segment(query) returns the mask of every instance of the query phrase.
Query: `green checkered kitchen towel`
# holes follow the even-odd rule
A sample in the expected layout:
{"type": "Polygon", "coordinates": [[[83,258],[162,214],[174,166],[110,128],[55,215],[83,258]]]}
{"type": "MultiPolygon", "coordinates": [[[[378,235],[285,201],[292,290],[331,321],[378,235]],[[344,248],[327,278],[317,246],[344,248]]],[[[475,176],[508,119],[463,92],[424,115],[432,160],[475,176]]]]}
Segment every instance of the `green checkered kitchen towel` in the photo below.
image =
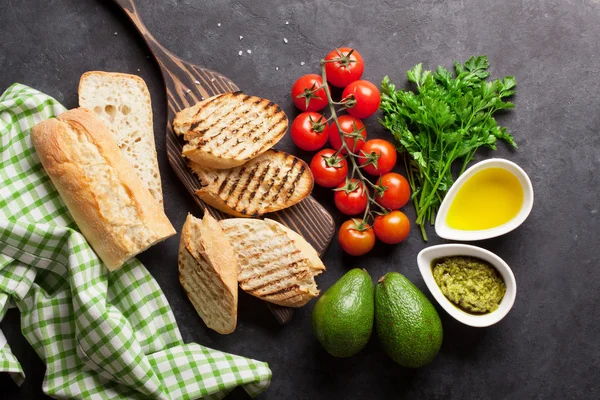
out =
{"type": "MultiPolygon", "coordinates": [[[[184,344],[169,304],[157,283],[143,265],[134,258],[118,271],[108,272],[76,227],[53,185],[41,166],[30,140],[30,129],[37,123],[61,113],[65,110],[56,100],[26,86],[14,84],[0,98],[0,322],[10,306],[17,306],[21,314],[22,333],[48,367],[42,388],[48,395],[59,398],[94,399],[150,398],[155,399],[221,398],[239,384],[254,397],[270,384],[271,372],[266,363],[224,353],[195,344],[184,344]]],[[[19,385],[25,376],[0,330],[0,372],[9,372],[19,385]]]]}

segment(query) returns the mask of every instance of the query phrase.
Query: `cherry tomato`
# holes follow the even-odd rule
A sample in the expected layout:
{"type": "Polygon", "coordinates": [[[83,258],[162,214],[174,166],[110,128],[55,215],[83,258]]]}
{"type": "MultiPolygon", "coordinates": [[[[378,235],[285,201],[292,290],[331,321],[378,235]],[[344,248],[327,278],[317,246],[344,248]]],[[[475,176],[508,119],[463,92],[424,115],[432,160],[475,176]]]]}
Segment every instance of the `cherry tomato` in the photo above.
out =
{"type": "Polygon", "coordinates": [[[291,97],[296,107],[303,111],[317,111],[323,109],[328,103],[325,91],[322,87],[323,85],[322,77],[316,74],[308,74],[299,78],[294,84],[291,91],[291,97]]]}
{"type": "Polygon", "coordinates": [[[305,112],[298,115],[293,122],[290,130],[292,139],[295,144],[303,150],[312,151],[317,150],[323,147],[327,141],[328,137],[328,124],[323,116],[315,112],[305,112]]]}
{"type": "Polygon", "coordinates": [[[355,215],[364,212],[367,206],[368,200],[367,191],[363,183],[356,179],[351,179],[353,180],[346,179],[346,182],[339,185],[335,190],[334,199],[336,207],[343,213],[349,215],[355,215]]]}
{"type": "MultiPolygon", "coordinates": [[[[341,128],[345,135],[345,139],[349,149],[354,153],[358,153],[364,144],[367,137],[367,133],[364,125],[362,121],[349,115],[341,115],[338,119],[341,128]],[[347,135],[353,135],[352,137],[346,136],[347,135]]],[[[337,126],[334,122],[329,129],[329,139],[330,143],[336,150],[342,147],[342,140],[337,126]]],[[[342,149],[342,154],[346,154],[346,150],[342,149]]]]}
{"type": "Polygon", "coordinates": [[[407,216],[403,212],[395,210],[385,215],[378,215],[375,219],[373,227],[374,232],[378,239],[387,244],[394,244],[399,243],[406,239],[410,232],[410,222],[407,216]]]}
{"type": "Polygon", "coordinates": [[[397,173],[386,173],[378,179],[377,184],[387,188],[382,196],[376,196],[376,201],[381,205],[386,208],[394,210],[404,207],[410,199],[411,192],[410,191],[410,186],[407,180],[401,175],[397,173]]]}
{"type": "Polygon", "coordinates": [[[375,241],[375,235],[371,226],[359,219],[351,219],[342,224],[338,233],[338,241],[343,250],[347,253],[354,256],[359,256],[367,253],[374,247],[375,241]]]}
{"type": "Polygon", "coordinates": [[[343,182],[348,172],[347,161],[340,155],[335,156],[335,151],[331,149],[325,149],[318,152],[313,158],[310,164],[310,168],[313,174],[315,182],[321,186],[326,187],[335,187],[343,182]]]}
{"type": "Polygon", "coordinates": [[[381,139],[373,139],[366,142],[361,149],[359,160],[360,165],[364,165],[363,170],[374,176],[379,176],[389,172],[394,168],[397,158],[395,147],[389,142],[381,139]]]}
{"type": "Polygon", "coordinates": [[[332,51],[325,57],[325,61],[332,61],[325,64],[327,79],[330,84],[337,87],[345,87],[350,83],[357,80],[362,76],[364,69],[364,63],[362,57],[357,51],[347,47],[343,47],[332,51]]]}
{"type": "Polygon", "coordinates": [[[363,80],[359,80],[351,83],[345,88],[342,94],[343,99],[349,102],[349,106],[347,110],[349,114],[357,118],[366,118],[374,114],[379,108],[381,96],[377,87],[369,81],[363,80]]]}

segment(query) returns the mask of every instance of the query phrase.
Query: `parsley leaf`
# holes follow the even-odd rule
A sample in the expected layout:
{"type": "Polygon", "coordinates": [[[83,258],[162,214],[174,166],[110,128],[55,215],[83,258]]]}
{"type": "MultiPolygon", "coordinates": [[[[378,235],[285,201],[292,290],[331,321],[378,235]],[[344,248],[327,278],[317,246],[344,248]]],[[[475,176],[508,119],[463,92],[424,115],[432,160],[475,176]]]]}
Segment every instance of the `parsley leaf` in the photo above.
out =
{"type": "Polygon", "coordinates": [[[387,76],[382,81],[381,109],[383,113],[380,123],[396,138],[398,150],[406,154],[405,160],[417,215],[416,223],[420,226],[423,237],[427,241],[425,223],[434,223],[436,213],[447,191],[453,183],[452,166],[457,159],[462,161],[461,175],[479,147],[485,147],[495,150],[497,141],[501,140],[516,148],[516,143],[505,127],[498,126],[493,114],[498,110],[514,108],[514,104],[505,99],[515,94],[516,80],[514,76],[507,76],[502,79],[487,81],[489,62],[486,55],[472,57],[463,64],[454,61],[454,74],[440,65],[435,72],[424,70],[422,64],[418,64],[406,73],[407,79],[417,91],[397,89],[387,76]]]}

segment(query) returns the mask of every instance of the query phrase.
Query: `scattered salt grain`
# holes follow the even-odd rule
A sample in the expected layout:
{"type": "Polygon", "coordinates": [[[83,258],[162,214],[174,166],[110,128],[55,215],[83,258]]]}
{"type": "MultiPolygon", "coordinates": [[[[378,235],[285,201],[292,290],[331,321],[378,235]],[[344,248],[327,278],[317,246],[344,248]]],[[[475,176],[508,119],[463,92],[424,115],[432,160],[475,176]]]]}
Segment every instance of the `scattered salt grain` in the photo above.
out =
{"type": "Polygon", "coordinates": [[[117,36],[119,34],[116,32],[114,32],[114,35],[117,36]]]}
{"type": "Polygon", "coordinates": [[[221,25],[221,23],[218,23],[217,26],[220,27],[221,25]]]}
{"type": "Polygon", "coordinates": [[[239,56],[242,56],[243,52],[241,49],[238,53],[239,56]]]}
{"type": "Polygon", "coordinates": [[[193,82],[197,85],[198,85],[201,83],[197,80],[196,80],[193,82]]]}
{"type": "Polygon", "coordinates": [[[186,93],[190,93],[191,91],[191,89],[186,89],[186,93]]]}
{"type": "Polygon", "coordinates": [[[285,21],[285,24],[288,25],[289,25],[289,21],[285,21]]]}
{"type": "Polygon", "coordinates": [[[300,65],[303,66],[305,65],[305,62],[301,62],[300,65]]]}
{"type": "Polygon", "coordinates": [[[247,51],[248,54],[251,54],[252,52],[251,48],[250,50],[249,48],[247,51]]]}
{"type": "Polygon", "coordinates": [[[287,38],[283,38],[284,43],[288,44],[286,43],[288,43],[288,39],[287,38]]]}
{"type": "Polygon", "coordinates": [[[276,70],[279,70],[279,67],[276,67],[276,70]]]}
{"type": "Polygon", "coordinates": [[[140,72],[140,69],[138,67],[137,71],[140,72]]]}
{"type": "Polygon", "coordinates": [[[211,78],[211,82],[215,82],[215,78],[211,78]]]}
{"type": "Polygon", "coordinates": [[[243,38],[243,36],[240,35],[239,38],[241,41],[243,38]]]}

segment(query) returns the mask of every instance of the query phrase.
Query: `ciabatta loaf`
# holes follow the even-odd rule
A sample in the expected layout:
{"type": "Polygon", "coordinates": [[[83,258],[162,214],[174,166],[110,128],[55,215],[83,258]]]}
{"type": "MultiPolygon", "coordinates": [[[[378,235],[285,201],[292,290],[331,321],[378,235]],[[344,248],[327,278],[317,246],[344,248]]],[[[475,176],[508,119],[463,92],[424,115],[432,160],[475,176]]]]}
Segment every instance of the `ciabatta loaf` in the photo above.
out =
{"type": "Polygon", "coordinates": [[[295,307],[300,307],[319,294],[314,277],[324,271],[325,267],[313,247],[299,235],[288,228],[272,220],[267,219],[263,220],[240,218],[222,220],[220,223],[233,248],[239,264],[238,279],[241,288],[249,294],[267,301],[284,306],[295,307]]]}
{"type": "Polygon", "coordinates": [[[163,200],[161,181],[155,146],[151,98],[147,87],[143,79],[138,76],[120,73],[113,73],[98,71],[88,71],[81,76],[78,90],[80,106],[91,110],[100,118],[111,132],[124,155],[153,196],[162,204],[163,200]]]}
{"type": "Polygon", "coordinates": [[[274,103],[264,99],[235,92],[215,96],[183,110],[176,115],[173,124],[175,133],[182,135],[187,142],[183,148],[183,155],[193,161],[205,167],[216,169],[226,169],[241,165],[269,149],[283,137],[287,129],[288,121],[284,112],[274,103]]]}
{"type": "Polygon", "coordinates": [[[237,321],[238,287],[237,279],[238,269],[238,264],[232,248],[219,223],[206,212],[202,221],[189,214],[182,229],[179,251],[179,276],[180,282],[197,312],[208,327],[221,334],[229,334],[235,330],[237,321]]]}
{"type": "Polygon", "coordinates": [[[87,241],[110,270],[118,269],[126,261],[156,243],[174,235],[175,231],[165,214],[159,202],[154,198],[122,154],[112,135],[97,116],[87,109],[73,109],[36,125],[31,132],[32,141],[43,166],[87,241]]]}
{"type": "Polygon", "coordinates": [[[298,158],[280,151],[270,150],[241,166],[226,170],[206,168],[190,160],[189,165],[199,178],[203,187],[195,192],[206,203],[228,214],[239,217],[246,217],[257,216],[289,207],[299,202],[311,193],[314,181],[310,169],[306,163],[298,158]]]}

